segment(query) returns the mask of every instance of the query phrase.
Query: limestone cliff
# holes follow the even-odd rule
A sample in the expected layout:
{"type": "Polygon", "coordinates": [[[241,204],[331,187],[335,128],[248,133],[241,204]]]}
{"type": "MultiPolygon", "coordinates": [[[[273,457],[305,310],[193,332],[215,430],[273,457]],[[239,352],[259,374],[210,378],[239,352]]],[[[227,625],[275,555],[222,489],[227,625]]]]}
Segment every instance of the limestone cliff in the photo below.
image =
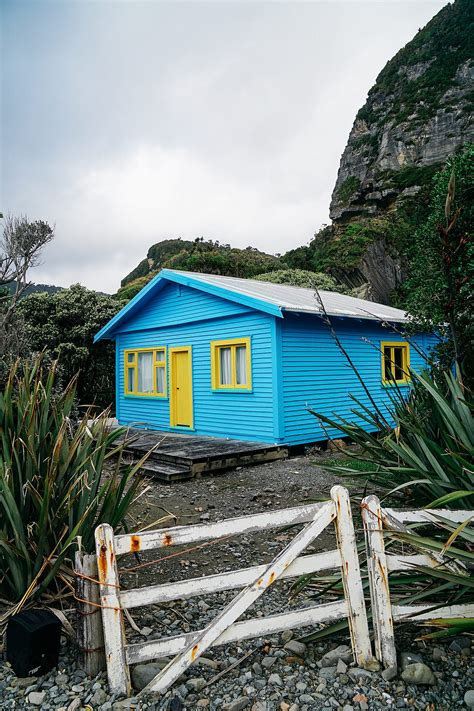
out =
{"type": "Polygon", "coordinates": [[[474,2],[470,0],[457,0],[441,10],[383,69],[369,93],[365,104],[358,113],[342,157],[330,207],[330,216],[334,223],[344,223],[360,217],[377,215],[391,207],[400,194],[411,195],[430,179],[435,169],[463,145],[474,140],[473,110],[474,106],[474,2]]]}

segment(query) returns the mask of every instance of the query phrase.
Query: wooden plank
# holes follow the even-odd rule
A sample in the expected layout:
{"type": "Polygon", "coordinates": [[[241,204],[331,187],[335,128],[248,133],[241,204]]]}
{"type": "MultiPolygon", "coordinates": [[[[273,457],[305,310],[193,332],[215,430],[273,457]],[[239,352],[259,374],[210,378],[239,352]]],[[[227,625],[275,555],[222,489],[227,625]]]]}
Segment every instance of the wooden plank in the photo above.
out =
{"type": "Polygon", "coordinates": [[[115,550],[117,555],[134,552],[193,543],[246,533],[269,530],[294,524],[305,523],[312,520],[317,513],[324,508],[327,504],[323,502],[274,511],[270,511],[233,518],[209,524],[199,524],[162,529],[133,534],[123,534],[115,537],[115,550]]]}
{"type": "MultiPolygon", "coordinates": [[[[431,523],[435,522],[430,511],[426,510],[414,511],[400,511],[393,509],[387,509],[381,508],[380,513],[383,526],[389,530],[409,535],[413,535],[415,531],[405,526],[404,521],[408,518],[422,520],[431,523]]],[[[431,558],[434,562],[447,568],[459,575],[466,574],[466,569],[463,563],[458,563],[449,560],[439,553],[421,545],[417,546],[422,550],[424,549],[426,555],[431,558]]],[[[455,515],[452,520],[455,522],[468,520],[472,515],[472,513],[465,511],[450,512],[446,510],[438,510],[438,513],[455,515]]]]}
{"type": "Polygon", "coordinates": [[[344,487],[337,485],[331,488],[331,497],[335,504],[337,515],[335,521],[336,537],[341,559],[341,567],[344,592],[348,608],[348,618],[352,644],[352,649],[358,666],[365,667],[373,661],[366,610],[358,555],[349,494],[344,487]]]}
{"type": "Polygon", "coordinates": [[[76,639],[79,650],[79,664],[89,677],[95,677],[100,672],[106,669],[103,632],[100,603],[99,586],[92,580],[97,580],[97,562],[95,554],[88,554],[81,551],[76,551],[75,560],[76,581],[77,613],[77,620],[76,639]]]}
{"type": "Polygon", "coordinates": [[[145,687],[144,693],[151,692],[164,692],[175,682],[190,665],[194,662],[219,638],[221,634],[243,614],[265,591],[300,554],[326,527],[336,517],[335,504],[331,501],[324,504],[316,512],[312,521],[306,525],[284,549],[267,567],[263,575],[259,577],[250,585],[242,590],[216,617],[204,631],[178,655],[145,687]]]}
{"type": "Polygon", "coordinates": [[[388,571],[383,534],[382,514],[379,499],[374,495],[363,498],[362,507],[362,512],[366,543],[369,583],[372,607],[372,618],[375,636],[375,647],[377,659],[387,667],[397,667],[397,657],[396,652],[388,575],[388,571]]]}
{"type": "MultiPolygon", "coordinates": [[[[317,624],[335,621],[347,617],[347,606],[344,600],[312,606],[263,618],[253,618],[232,624],[213,642],[212,647],[258,637],[263,637],[281,632],[288,629],[296,629],[302,627],[311,627],[317,624]]],[[[135,664],[176,655],[195,642],[204,630],[197,631],[157,640],[153,640],[137,644],[129,645],[126,650],[126,656],[128,664],[135,664]]]]}
{"type": "Polygon", "coordinates": [[[429,510],[407,510],[388,508],[384,508],[383,510],[387,517],[394,517],[398,522],[405,523],[439,523],[438,516],[456,523],[461,523],[474,517],[473,511],[459,510],[433,509],[429,510]]]}
{"type": "Polygon", "coordinates": [[[416,566],[433,567],[431,568],[439,567],[438,563],[428,556],[423,554],[406,555],[392,554],[386,554],[387,567],[389,572],[404,570],[408,572],[413,572],[413,568],[416,566]]]}
{"type": "Polygon", "coordinates": [[[96,550],[98,571],[98,578],[100,582],[100,601],[102,608],[102,617],[109,689],[110,693],[128,696],[131,690],[129,670],[125,657],[125,647],[126,643],[123,616],[119,601],[118,592],[119,581],[115,554],[113,528],[108,524],[101,524],[95,531],[96,550]]]}
{"type": "Polygon", "coordinates": [[[435,608],[435,603],[423,605],[393,605],[393,616],[396,621],[404,621],[411,620],[413,623],[441,618],[442,619],[456,619],[470,617],[474,617],[474,604],[456,605],[435,608]]]}
{"type": "MultiPolygon", "coordinates": [[[[260,565],[204,577],[194,578],[188,580],[121,591],[119,595],[120,603],[122,608],[131,609],[137,607],[193,597],[242,587],[251,583],[265,572],[267,565],[260,565]]],[[[300,557],[291,564],[281,575],[281,579],[291,578],[309,574],[315,572],[340,567],[341,559],[338,549],[326,552],[300,557]]]]}

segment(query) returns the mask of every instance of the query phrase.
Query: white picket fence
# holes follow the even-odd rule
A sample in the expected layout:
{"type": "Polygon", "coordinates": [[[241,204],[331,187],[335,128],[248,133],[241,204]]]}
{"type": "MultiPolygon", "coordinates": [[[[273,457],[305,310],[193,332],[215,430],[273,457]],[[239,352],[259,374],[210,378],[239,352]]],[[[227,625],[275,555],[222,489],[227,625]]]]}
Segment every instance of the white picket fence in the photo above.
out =
{"type": "Polygon", "coordinates": [[[267,635],[285,630],[348,618],[354,657],[359,666],[367,666],[373,660],[354,528],[348,492],[343,487],[334,486],[329,501],[230,519],[215,523],[182,526],[130,535],[114,535],[110,525],[100,525],[96,531],[96,549],[108,680],[111,693],[128,695],[130,691],[129,665],[176,655],[143,691],[165,692],[209,647],[267,635]],[[302,523],[306,524],[271,563],[199,578],[127,590],[120,589],[117,557],[130,553],[213,540],[251,532],[262,532],[302,523]],[[238,588],[242,589],[208,626],[198,631],[134,644],[127,643],[123,616],[124,610],[238,588]],[[237,621],[260,596],[277,580],[294,578],[306,574],[338,568],[342,571],[344,599],[266,617],[237,621]],[[332,522],[335,526],[337,549],[303,556],[303,552],[332,522]]]}
{"type": "Polygon", "coordinates": [[[440,518],[459,524],[474,518],[474,511],[455,511],[442,509],[430,510],[402,510],[382,507],[377,496],[367,496],[362,503],[362,512],[365,534],[373,626],[374,630],[376,658],[386,667],[397,668],[397,658],[394,635],[394,622],[401,621],[421,622],[438,618],[449,619],[468,617],[474,617],[474,605],[465,604],[441,607],[428,603],[412,605],[402,605],[392,604],[389,583],[389,573],[395,571],[410,571],[415,565],[433,568],[439,567],[450,568],[462,573],[466,571],[436,552],[411,555],[391,554],[385,551],[384,530],[401,533],[414,533],[405,524],[439,524],[440,518]]]}

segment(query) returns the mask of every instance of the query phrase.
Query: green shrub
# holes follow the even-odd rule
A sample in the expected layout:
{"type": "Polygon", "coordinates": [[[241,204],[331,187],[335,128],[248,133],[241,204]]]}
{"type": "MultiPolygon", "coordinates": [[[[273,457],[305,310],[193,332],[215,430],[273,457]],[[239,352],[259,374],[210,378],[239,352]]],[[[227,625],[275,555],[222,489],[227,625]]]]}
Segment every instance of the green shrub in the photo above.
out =
{"type": "Polygon", "coordinates": [[[338,189],[336,195],[337,199],[342,202],[347,202],[351,197],[360,187],[360,180],[355,176],[350,176],[345,179],[338,189]]]}
{"type": "Polygon", "coordinates": [[[123,446],[119,441],[125,434],[124,429],[108,430],[106,412],[91,422],[91,413],[88,409],[78,423],[73,421],[76,382],[72,381],[61,393],[55,390],[56,365],[43,369],[42,359],[38,358],[31,364],[24,364],[21,370],[18,363],[12,367],[4,391],[0,396],[0,597],[15,602],[37,598],[47,591],[53,594],[65,588],[71,589],[73,556],[80,536],[83,550],[94,551],[94,529],[100,523],[108,523],[115,527],[123,526],[127,512],[136,495],[139,481],[134,475],[142,462],[134,466],[125,465],[122,458],[123,446]]]}
{"type": "Polygon", "coordinates": [[[372,411],[355,399],[354,416],[363,420],[372,433],[367,432],[359,424],[345,418],[336,417],[332,419],[317,413],[313,413],[326,426],[336,428],[358,445],[359,450],[352,458],[367,465],[361,473],[360,466],[333,465],[330,470],[353,477],[363,477],[373,485],[391,491],[404,490],[416,504],[426,507],[439,507],[472,508],[474,501],[474,423],[473,412],[474,404],[471,392],[463,390],[459,377],[449,371],[433,379],[427,372],[419,374],[412,372],[412,392],[406,397],[397,388],[393,391],[390,417],[383,413],[372,411]]]}

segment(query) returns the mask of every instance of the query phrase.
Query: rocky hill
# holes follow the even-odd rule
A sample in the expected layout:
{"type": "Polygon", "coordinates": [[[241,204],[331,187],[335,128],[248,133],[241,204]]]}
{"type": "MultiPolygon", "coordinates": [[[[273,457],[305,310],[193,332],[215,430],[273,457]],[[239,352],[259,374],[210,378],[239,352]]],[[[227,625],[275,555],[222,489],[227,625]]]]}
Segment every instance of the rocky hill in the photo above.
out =
{"type": "Polygon", "coordinates": [[[414,233],[427,219],[432,176],[441,168],[448,157],[474,141],[474,0],[456,0],[446,6],[403,48],[383,68],[356,117],[341,160],[330,208],[332,224],[322,229],[308,244],[274,257],[251,247],[243,250],[200,238],[194,241],[170,239],[153,245],[144,260],[123,280],[119,295],[130,298],[162,267],[246,277],[288,268],[328,274],[360,296],[384,303],[402,304],[400,288],[406,276],[414,233]]]}
{"type": "Polygon", "coordinates": [[[262,273],[284,269],[288,267],[282,258],[262,252],[255,248],[250,246],[245,249],[234,248],[229,245],[201,238],[193,240],[171,239],[161,241],[151,246],[145,259],[121,281],[121,288],[118,293],[119,297],[130,298],[141,288],[146,284],[148,280],[162,268],[168,268],[189,271],[213,273],[231,276],[250,278],[262,273]]]}
{"type": "Polygon", "coordinates": [[[412,195],[432,177],[434,171],[452,154],[469,141],[474,140],[474,2],[470,0],[458,0],[444,8],[384,67],[370,91],[366,102],[357,115],[342,157],[330,207],[330,218],[336,223],[350,221],[355,217],[375,215],[391,207],[399,195],[412,195]]]}

